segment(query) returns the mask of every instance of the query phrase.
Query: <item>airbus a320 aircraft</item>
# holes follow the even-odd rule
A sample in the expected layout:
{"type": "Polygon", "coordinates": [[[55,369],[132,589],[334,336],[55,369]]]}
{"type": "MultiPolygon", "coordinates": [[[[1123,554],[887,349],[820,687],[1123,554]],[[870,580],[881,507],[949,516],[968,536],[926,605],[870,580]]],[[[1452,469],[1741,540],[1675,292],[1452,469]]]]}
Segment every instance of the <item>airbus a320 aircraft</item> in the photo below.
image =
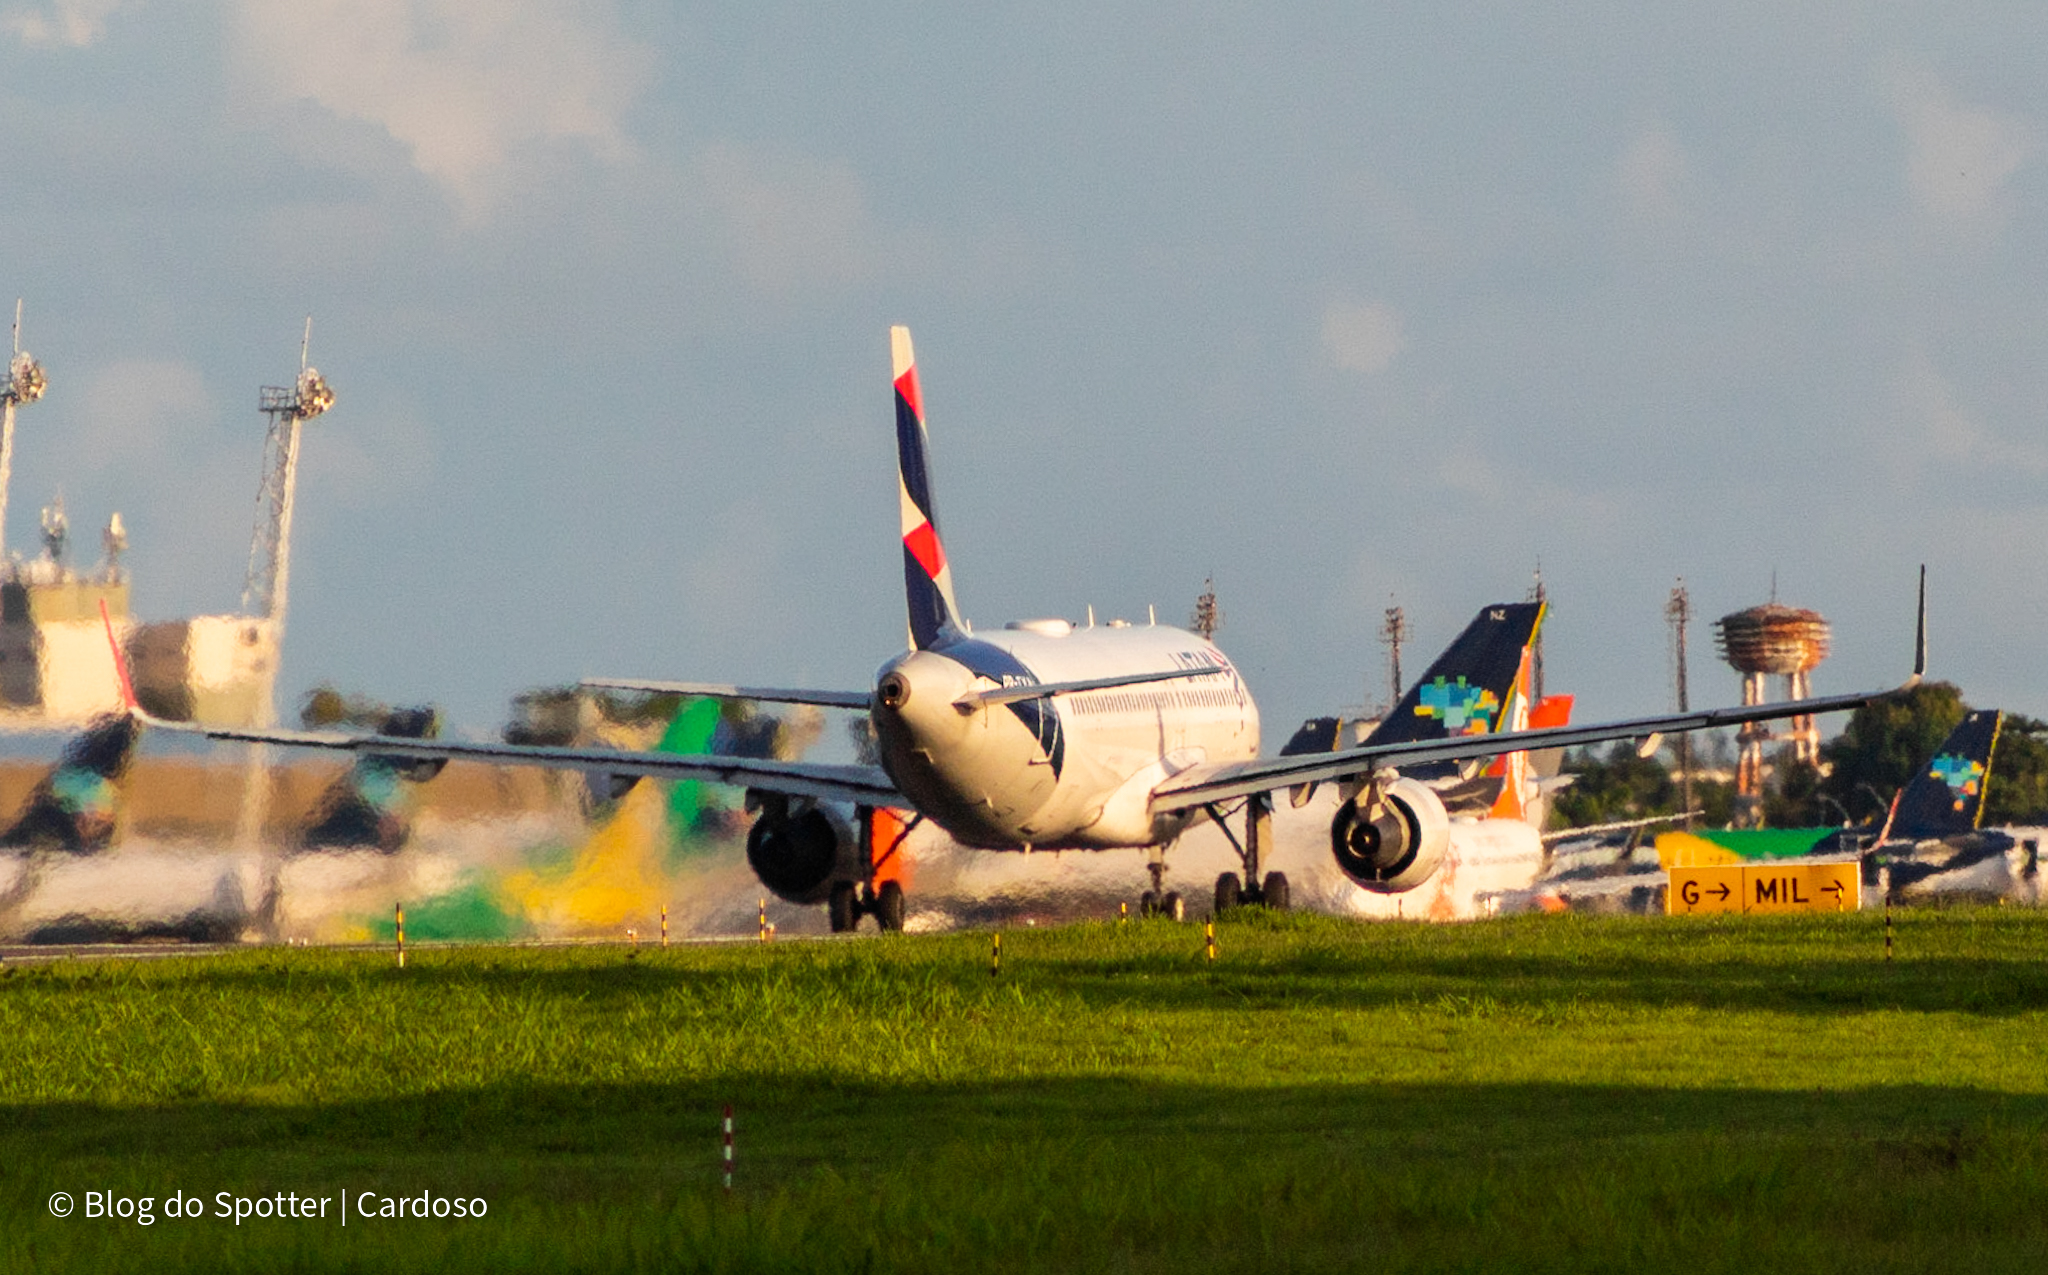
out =
{"type": "MultiPolygon", "coordinates": [[[[130,710],[148,724],[219,739],[339,749],[397,759],[463,759],[572,768],[631,778],[704,779],[744,787],[757,818],[748,837],[748,859],[765,885],[791,901],[830,901],[834,929],[849,928],[867,911],[887,930],[902,927],[904,897],[892,880],[874,889],[874,865],[896,849],[875,844],[875,810],[907,808],[969,847],[995,851],[1137,849],[1147,851],[1158,884],[1165,850],[1199,820],[1238,821],[1246,902],[1282,892],[1265,872],[1274,792],[1334,783],[1343,798],[1332,821],[1329,845],[1342,872],[1368,890],[1413,890],[1436,872],[1449,843],[1448,818],[1436,791],[1400,768],[1479,761],[1506,752],[1564,747],[1855,708],[1892,690],[1548,729],[1375,743],[1327,752],[1261,757],[1259,711],[1236,666],[1208,639],[1157,624],[1075,627],[1065,620],[1036,618],[977,633],[962,616],[933,498],[923,400],[907,328],[891,331],[909,649],[884,664],[868,690],[817,691],[610,678],[586,684],[620,689],[734,697],[865,710],[880,744],[879,767],[190,725],[149,718],[129,698],[130,710]],[[833,804],[855,807],[850,824],[833,804]]],[[[1912,686],[1924,671],[1924,570],[1918,636],[1912,686]]],[[[1178,899],[1154,894],[1154,904],[1178,912],[1178,899]]]]}

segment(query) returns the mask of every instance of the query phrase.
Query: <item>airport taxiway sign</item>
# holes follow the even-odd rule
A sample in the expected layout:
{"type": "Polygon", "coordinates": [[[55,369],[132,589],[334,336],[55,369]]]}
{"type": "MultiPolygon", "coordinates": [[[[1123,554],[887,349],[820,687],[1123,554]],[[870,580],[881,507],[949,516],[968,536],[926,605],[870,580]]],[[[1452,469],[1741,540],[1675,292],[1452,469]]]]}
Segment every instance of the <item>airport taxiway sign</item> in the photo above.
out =
{"type": "Polygon", "coordinates": [[[1671,868],[1666,896],[1667,915],[1729,912],[1752,914],[1799,911],[1854,911],[1860,908],[1861,875],[1859,863],[1853,862],[1778,862],[1671,868]]]}

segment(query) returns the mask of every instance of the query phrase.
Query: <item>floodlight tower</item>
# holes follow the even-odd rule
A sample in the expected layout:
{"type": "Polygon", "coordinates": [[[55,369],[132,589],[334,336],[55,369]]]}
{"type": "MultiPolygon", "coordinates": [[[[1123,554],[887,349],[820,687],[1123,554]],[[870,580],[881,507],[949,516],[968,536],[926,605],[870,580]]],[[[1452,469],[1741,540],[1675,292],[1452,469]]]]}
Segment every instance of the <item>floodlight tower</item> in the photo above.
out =
{"type": "Polygon", "coordinates": [[[1204,590],[1198,597],[1190,622],[1190,628],[1206,640],[1212,640],[1222,621],[1222,613],[1219,609],[1212,576],[1205,580],[1204,590]]]}
{"type": "MultiPolygon", "coordinates": [[[[242,603],[243,613],[259,621],[268,656],[257,682],[256,726],[276,726],[276,695],[288,594],[291,532],[299,451],[304,423],[332,408],[336,396],[318,372],[308,365],[311,321],[308,317],[302,342],[300,372],[291,387],[264,386],[259,391],[259,408],[269,419],[263,474],[242,603]]],[[[246,847],[258,847],[268,814],[270,745],[258,744],[249,749],[248,766],[236,844],[246,847]]],[[[263,912],[270,918],[276,896],[276,861],[270,860],[263,912]]]]}
{"type": "Polygon", "coordinates": [[[40,399],[46,388],[46,377],[42,366],[20,347],[22,303],[18,298],[13,328],[13,350],[4,389],[0,389],[0,402],[4,402],[4,422],[0,422],[0,562],[4,562],[5,513],[10,482],[16,406],[40,399]]]}
{"type": "MultiPolygon", "coordinates": [[[[318,372],[307,364],[311,321],[308,317],[302,342],[300,372],[290,387],[264,386],[259,391],[259,408],[269,419],[264,469],[242,602],[243,613],[266,621],[273,650],[281,651],[288,597],[290,546],[297,469],[303,424],[334,406],[335,394],[318,372]]],[[[277,663],[274,654],[269,689],[265,691],[261,725],[275,725],[274,685],[277,663]]]]}

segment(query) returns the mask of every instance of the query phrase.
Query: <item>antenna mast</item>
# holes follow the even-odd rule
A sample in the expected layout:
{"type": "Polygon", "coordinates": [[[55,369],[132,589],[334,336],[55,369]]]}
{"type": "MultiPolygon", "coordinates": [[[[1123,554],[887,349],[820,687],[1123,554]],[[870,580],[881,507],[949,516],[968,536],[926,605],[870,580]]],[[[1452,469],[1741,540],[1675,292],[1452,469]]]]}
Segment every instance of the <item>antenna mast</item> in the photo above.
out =
{"type": "Polygon", "coordinates": [[[1400,703],[1405,689],[1401,667],[1401,647],[1409,635],[1403,608],[1397,605],[1386,608],[1380,634],[1380,641],[1389,648],[1390,682],[1391,695],[1388,704],[1388,713],[1400,703]]]}
{"type": "Polygon", "coordinates": [[[22,301],[18,299],[13,325],[12,350],[5,387],[0,392],[0,402],[4,402],[4,408],[0,408],[4,421],[0,421],[0,563],[4,563],[5,512],[10,484],[16,405],[38,400],[46,390],[46,376],[40,364],[20,348],[22,301]]]}
{"type": "MultiPolygon", "coordinates": [[[[1692,612],[1687,588],[1680,576],[1667,602],[1666,615],[1673,630],[1675,647],[1675,685],[1678,711],[1682,714],[1689,711],[1687,631],[1692,612]]],[[[1676,738],[1681,786],[1681,808],[1685,813],[1685,827],[1690,828],[1693,822],[1693,783],[1689,732],[1683,732],[1676,738]]]]}

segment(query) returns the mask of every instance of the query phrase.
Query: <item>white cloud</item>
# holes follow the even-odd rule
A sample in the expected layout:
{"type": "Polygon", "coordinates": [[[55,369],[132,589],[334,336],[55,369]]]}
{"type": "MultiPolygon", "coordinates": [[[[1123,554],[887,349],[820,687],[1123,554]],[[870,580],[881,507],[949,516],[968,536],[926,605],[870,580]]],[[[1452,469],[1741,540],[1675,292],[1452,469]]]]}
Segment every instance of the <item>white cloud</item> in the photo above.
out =
{"type": "Polygon", "coordinates": [[[1384,372],[1407,345],[1399,312],[1384,303],[1333,300],[1324,309],[1320,335],[1322,351],[1331,363],[1340,368],[1369,375],[1384,372]]]}
{"type": "Polygon", "coordinates": [[[1686,205],[1686,188],[1691,180],[1690,166],[1683,150],[1670,132],[1659,125],[1637,130],[1616,163],[1615,179],[1625,204],[1636,215],[1647,219],[1668,220],[1684,213],[1686,205]]]}
{"type": "Polygon", "coordinates": [[[25,46],[82,48],[92,45],[104,36],[108,17],[126,5],[128,0],[57,0],[54,4],[39,8],[10,8],[0,15],[0,28],[17,37],[25,46]]]}
{"type": "Polygon", "coordinates": [[[434,428],[409,401],[376,402],[350,397],[347,385],[337,388],[337,411],[309,425],[302,454],[301,485],[321,491],[324,503],[341,510],[356,511],[392,506],[425,488],[435,469],[434,428]]]}
{"type": "Polygon", "coordinates": [[[750,283],[770,292],[785,292],[798,285],[849,283],[869,275],[882,233],[871,221],[858,177],[848,164],[787,155],[770,155],[722,143],[707,148],[696,163],[702,190],[723,229],[736,270],[750,283]]]}
{"type": "Polygon", "coordinates": [[[82,388],[83,421],[72,438],[78,458],[90,472],[118,465],[150,467],[178,460],[186,449],[173,443],[181,433],[189,437],[191,422],[216,420],[219,410],[197,369],[186,363],[166,359],[134,358],[112,362],[91,372],[82,388]]]}
{"type": "Polygon", "coordinates": [[[2028,123],[1984,108],[1958,105],[1932,75],[1900,72],[1892,81],[1893,105],[1908,142],[1906,181],[1913,203],[1928,215],[1966,228],[2001,222],[2007,206],[2007,184],[2035,150],[2034,131],[2028,123]]]}
{"type": "Polygon", "coordinates": [[[1929,461],[1976,476],[1990,477],[2008,472],[2036,476],[2048,474],[2048,447],[2030,441],[2015,442],[1995,434],[1958,402],[1955,388],[1924,351],[1915,350],[1905,360],[1893,379],[1897,437],[1886,450],[1895,479],[1908,488],[1919,482],[1929,461]]]}
{"type": "Polygon", "coordinates": [[[376,124],[406,148],[415,167],[449,191],[472,219],[488,210],[501,193],[523,148],[538,143],[574,142],[608,162],[633,154],[623,117],[647,79],[650,52],[619,35],[604,6],[583,6],[596,13],[571,14],[547,0],[291,0],[235,0],[236,64],[243,80],[262,98],[275,102],[309,99],[337,116],[376,124]]]}

